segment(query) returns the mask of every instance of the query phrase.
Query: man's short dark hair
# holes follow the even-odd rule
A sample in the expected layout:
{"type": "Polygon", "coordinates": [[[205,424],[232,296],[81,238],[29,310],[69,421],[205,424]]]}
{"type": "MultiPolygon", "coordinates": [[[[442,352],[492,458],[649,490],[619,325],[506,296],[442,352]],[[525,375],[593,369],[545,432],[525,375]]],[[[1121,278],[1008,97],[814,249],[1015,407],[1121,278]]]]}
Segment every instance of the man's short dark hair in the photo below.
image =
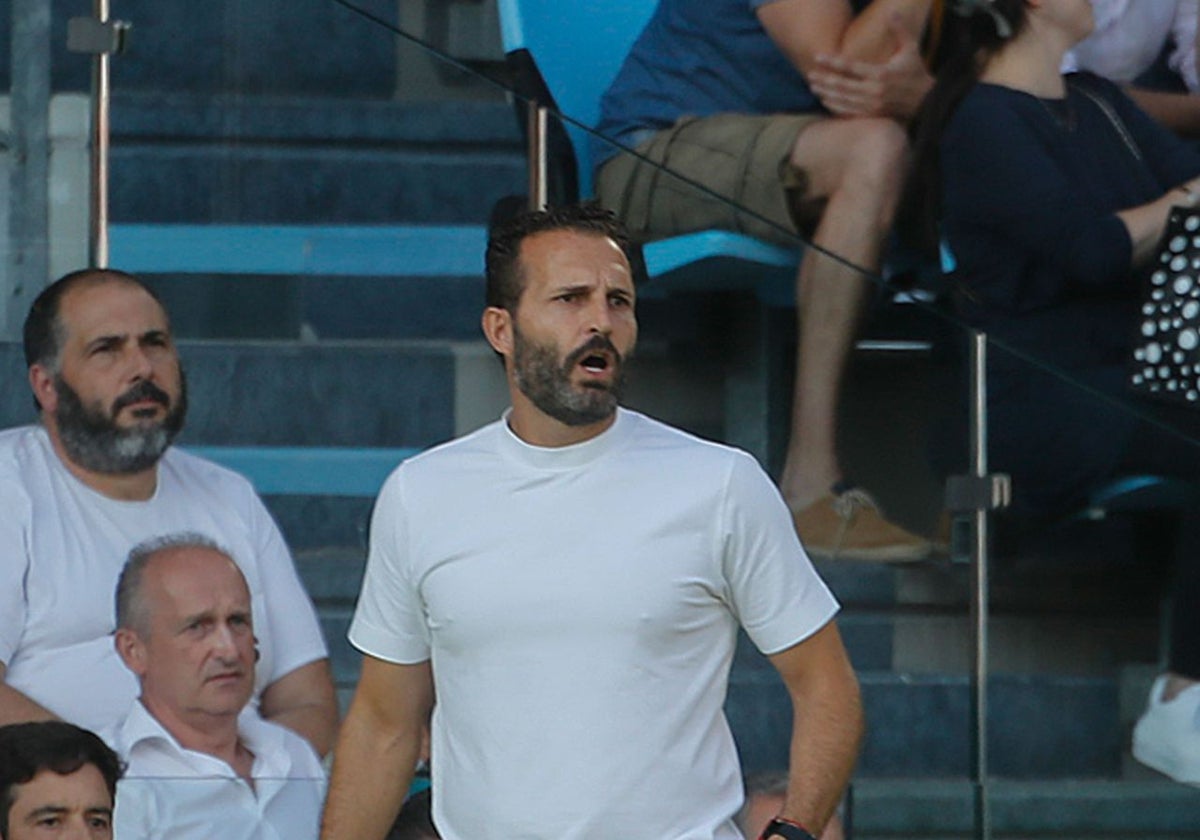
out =
{"type": "Polygon", "coordinates": [[[594,201],[523,213],[495,227],[490,234],[486,255],[486,305],[515,312],[524,286],[524,280],[519,259],[521,245],[524,240],[539,233],[563,230],[590,233],[609,238],[615,242],[629,260],[631,268],[638,264],[637,257],[626,229],[613,213],[594,201]]]}
{"type": "Polygon", "coordinates": [[[0,726],[0,840],[9,836],[8,816],[16,798],[16,787],[29,782],[40,772],[48,770],[60,775],[69,775],[88,764],[94,765],[103,777],[111,799],[115,800],[117,782],[122,772],[122,766],[116,754],[96,735],[90,731],[62,721],[43,721],[0,726]]]}
{"type": "Polygon", "coordinates": [[[26,366],[39,364],[53,371],[57,370],[63,339],[63,333],[60,315],[61,300],[65,294],[78,286],[111,282],[121,282],[141,288],[161,305],[161,301],[152,289],[132,274],[115,269],[105,268],[87,268],[67,273],[41,291],[34,301],[24,322],[23,344],[26,366]]]}

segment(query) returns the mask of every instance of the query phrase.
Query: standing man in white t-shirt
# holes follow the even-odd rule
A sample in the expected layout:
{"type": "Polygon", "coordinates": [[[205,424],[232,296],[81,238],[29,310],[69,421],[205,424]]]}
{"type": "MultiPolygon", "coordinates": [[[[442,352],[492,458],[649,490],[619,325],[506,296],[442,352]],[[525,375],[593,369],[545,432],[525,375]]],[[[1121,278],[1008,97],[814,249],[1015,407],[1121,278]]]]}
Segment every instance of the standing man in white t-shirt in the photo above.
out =
{"type": "Polygon", "coordinates": [[[201,532],[227,547],[249,583],[261,642],[255,694],[261,715],[303,734],[321,754],[331,748],[337,726],[337,709],[325,645],[312,604],[298,577],[282,536],[247,480],[237,474],[169,447],[184,422],[187,401],[184,377],[166,313],[157,298],[132,275],[109,269],[89,269],[68,274],[41,292],[25,321],[24,349],[41,423],[0,432],[0,627],[0,723],[60,718],[97,731],[113,724],[137,695],[137,680],[122,666],[110,641],[114,625],[111,593],[130,549],[144,539],[179,531],[201,532]]]}
{"type": "Polygon", "coordinates": [[[739,763],[722,707],[739,623],[780,672],[794,704],[789,790],[782,810],[763,837],[812,838],[828,821],[852,771],[863,728],[859,689],[833,619],[837,605],[798,543],[785,503],[749,455],[697,439],[618,406],[624,369],[636,342],[635,291],[624,233],[606,210],[574,207],[527,215],[494,234],[488,250],[488,300],[481,324],[488,341],[504,361],[513,407],[499,422],[405,462],[386,482],[375,508],[368,568],[349,639],[366,654],[358,688],[339,740],[321,837],[325,840],[382,840],[408,787],[431,708],[433,820],[444,840],[655,838],[741,838],[733,820],[743,799],[739,763]]]}

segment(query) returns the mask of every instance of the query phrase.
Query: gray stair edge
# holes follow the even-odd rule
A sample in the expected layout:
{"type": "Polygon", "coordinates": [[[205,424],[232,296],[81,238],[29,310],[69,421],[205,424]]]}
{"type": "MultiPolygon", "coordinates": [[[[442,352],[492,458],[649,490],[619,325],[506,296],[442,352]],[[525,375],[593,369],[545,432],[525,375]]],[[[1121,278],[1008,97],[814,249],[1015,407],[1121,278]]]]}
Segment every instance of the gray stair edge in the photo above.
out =
{"type": "MultiPolygon", "coordinates": [[[[987,785],[992,830],[1015,836],[1126,836],[1145,837],[1150,833],[1174,837],[1200,837],[1200,790],[1168,781],[1048,780],[1020,781],[993,779],[987,785]]],[[[969,836],[974,826],[975,785],[966,779],[913,780],[893,779],[862,779],[853,782],[853,824],[855,837],[917,837],[969,836]]]]}

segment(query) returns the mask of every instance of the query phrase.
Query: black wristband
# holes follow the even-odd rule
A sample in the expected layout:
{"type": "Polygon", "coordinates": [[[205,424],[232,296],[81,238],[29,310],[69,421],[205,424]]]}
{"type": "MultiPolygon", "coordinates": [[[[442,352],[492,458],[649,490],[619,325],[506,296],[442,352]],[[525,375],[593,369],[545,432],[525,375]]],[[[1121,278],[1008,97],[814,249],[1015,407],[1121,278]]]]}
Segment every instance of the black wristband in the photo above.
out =
{"type": "Polygon", "coordinates": [[[818,840],[808,830],[796,823],[778,818],[774,818],[768,824],[760,836],[760,840],[767,840],[772,837],[781,837],[785,840],[818,840]]]}

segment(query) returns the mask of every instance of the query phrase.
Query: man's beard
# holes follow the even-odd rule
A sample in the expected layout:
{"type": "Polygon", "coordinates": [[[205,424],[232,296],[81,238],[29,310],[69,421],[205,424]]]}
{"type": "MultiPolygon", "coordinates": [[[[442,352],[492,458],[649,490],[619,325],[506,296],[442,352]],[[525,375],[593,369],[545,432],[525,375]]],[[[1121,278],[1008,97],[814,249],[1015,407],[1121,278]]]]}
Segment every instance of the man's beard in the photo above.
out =
{"type": "Polygon", "coordinates": [[[597,335],[567,356],[560,364],[554,347],[529,340],[514,326],[513,367],[515,381],[519,389],[542,412],[568,426],[585,426],[605,420],[613,416],[620,401],[624,385],[624,359],[606,336],[597,335]],[[614,373],[611,384],[590,383],[578,389],[571,384],[571,374],[579,362],[588,355],[599,350],[607,350],[613,356],[614,373]]]}
{"type": "Polygon", "coordinates": [[[76,391],[57,373],[54,379],[59,404],[54,414],[58,434],[68,458],[76,464],[94,473],[124,475],[141,472],[154,466],[183,427],[187,409],[186,382],[180,370],[180,388],[178,401],[172,406],[168,395],[150,381],[142,381],[117,398],[108,414],[98,407],[85,406],[76,391]],[[168,409],[161,421],[120,429],[115,420],[124,406],[148,399],[155,400],[168,409]]]}

